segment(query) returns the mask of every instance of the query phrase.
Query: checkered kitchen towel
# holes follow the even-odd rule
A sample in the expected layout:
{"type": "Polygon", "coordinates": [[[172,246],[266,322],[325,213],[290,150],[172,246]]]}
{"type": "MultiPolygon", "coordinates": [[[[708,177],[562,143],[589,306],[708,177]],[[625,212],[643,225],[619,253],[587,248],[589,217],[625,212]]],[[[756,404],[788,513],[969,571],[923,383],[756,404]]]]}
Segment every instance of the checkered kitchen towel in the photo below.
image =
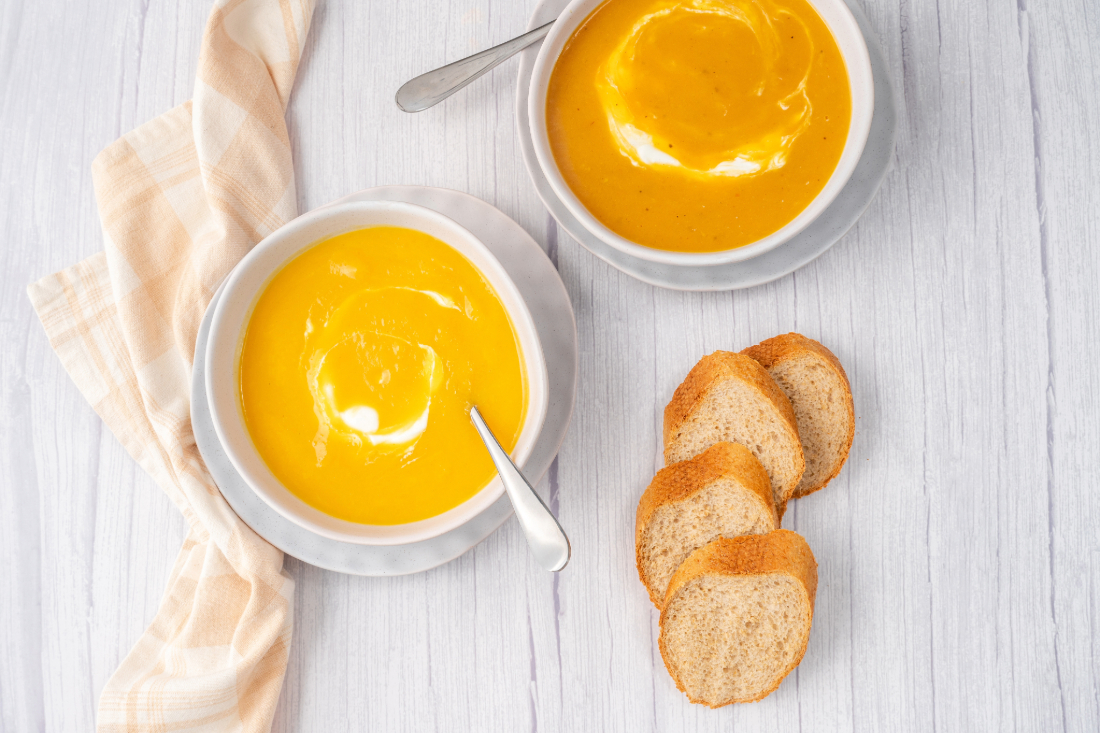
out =
{"type": "Polygon", "coordinates": [[[197,453],[189,416],[189,383],[197,329],[213,291],[229,270],[258,241],[297,215],[290,146],[284,116],[313,10],[313,0],[217,0],[205,30],[193,99],[135,130],[105,149],[93,163],[94,185],[105,238],[105,251],[27,288],[52,345],[74,382],[126,449],[172,498],[191,527],[155,618],[102,691],[98,714],[99,731],[159,730],[269,731],[287,663],[291,632],[293,581],[282,571],[283,555],[245,526],[224,500],[197,453]]]}

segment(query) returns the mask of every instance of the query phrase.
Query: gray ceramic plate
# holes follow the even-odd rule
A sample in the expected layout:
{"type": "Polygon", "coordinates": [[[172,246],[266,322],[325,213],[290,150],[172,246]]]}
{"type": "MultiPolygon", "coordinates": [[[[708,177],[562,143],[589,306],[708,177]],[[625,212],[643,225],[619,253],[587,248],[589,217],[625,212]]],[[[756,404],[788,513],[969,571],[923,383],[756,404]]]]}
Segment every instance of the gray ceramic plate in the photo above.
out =
{"type": "MultiPolygon", "coordinates": [[[[546,363],[549,381],[549,407],[543,428],[523,471],[536,484],[548,470],[562,443],[571,418],[575,396],[578,359],[576,326],[569,297],[557,272],[538,244],[517,224],[487,202],[454,190],[412,186],[392,186],[364,190],[333,203],[366,200],[403,201],[423,206],[450,217],[476,235],[499,260],[520,291],[536,324],[546,363]]],[[[211,420],[205,388],[205,354],[211,314],[219,296],[215,295],[199,328],[192,378],[192,423],[197,445],[207,466],[230,506],[257,534],[286,553],[311,564],[334,571],[365,576],[399,575],[424,571],[457,558],[489,536],[513,513],[507,494],[469,522],[438,537],[402,546],[371,546],[346,543],[316,535],[281,516],[260,499],[240,477],[221,448],[211,420]]]]}
{"type": "MultiPolygon", "coordinates": [[[[896,105],[885,62],[865,16],[857,6],[847,2],[867,43],[874,79],[875,106],[870,130],[863,154],[851,178],[832,204],[800,234],[769,252],[746,261],[712,266],[692,267],[655,263],[637,258],[613,248],[585,229],[553,192],[537,161],[531,135],[527,103],[533,65],[538,51],[537,45],[523,52],[517,81],[516,103],[518,132],[525,165],[543,202],[561,226],[592,253],[616,268],[642,281],[662,287],[680,290],[717,291],[747,288],[773,281],[802,267],[829,249],[853,226],[872,200],[892,163],[897,126],[896,105]]],[[[528,26],[532,29],[555,19],[567,5],[569,0],[540,0],[528,26]]]]}

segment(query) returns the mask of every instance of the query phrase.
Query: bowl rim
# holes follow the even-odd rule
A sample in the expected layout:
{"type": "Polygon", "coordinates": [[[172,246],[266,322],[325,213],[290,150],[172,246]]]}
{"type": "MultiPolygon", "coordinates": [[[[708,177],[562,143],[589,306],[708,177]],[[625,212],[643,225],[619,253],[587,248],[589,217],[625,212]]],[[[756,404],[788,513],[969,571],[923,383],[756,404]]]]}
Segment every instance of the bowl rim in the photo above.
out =
{"type": "Polygon", "coordinates": [[[840,159],[825,185],[813,200],[792,220],[776,231],[754,242],[732,249],[715,252],[683,252],[657,249],[636,243],[613,231],[592,215],[564,180],[550,147],[546,119],[546,103],[550,76],[565,45],[578,27],[601,5],[610,0],[571,0],[558,17],[538,51],[532,69],[527,102],[533,149],[537,160],[552,190],[583,227],[611,247],[642,260],[688,267],[716,265],[744,261],[768,252],[793,238],[808,227],[837,197],[854,172],[867,142],[874,110],[874,80],[866,42],[855,18],[844,0],[807,0],[829,29],[840,50],[848,73],[852,110],[848,134],[840,159]]]}
{"type": "Polygon", "coordinates": [[[393,525],[370,525],[351,522],[328,515],[297,497],[276,478],[252,441],[245,424],[236,388],[243,337],[256,302],[272,279],[290,261],[317,244],[339,234],[375,226],[401,226],[430,234],[462,254],[493,288],[509,316],[518,341],[527,376],[527,413],[511,458],[521,467],[530,456],[548,412],[549,384],[541,343],[527,304],[504,267],[478,237],[446,215],[413,203],[388,201],[339,201],[318,208],[285,224],[256,245],[229,273],[211,320],[206,357],[206,383],[208,404],[215,431],[227,457],[247,484],[270,508],[307,530],[330,539],[362,545],[401,545],[435,538],[470,521],[504,495],[504,487],[497,474],[466,501],[438,515],[409,523],[393,525]]]}

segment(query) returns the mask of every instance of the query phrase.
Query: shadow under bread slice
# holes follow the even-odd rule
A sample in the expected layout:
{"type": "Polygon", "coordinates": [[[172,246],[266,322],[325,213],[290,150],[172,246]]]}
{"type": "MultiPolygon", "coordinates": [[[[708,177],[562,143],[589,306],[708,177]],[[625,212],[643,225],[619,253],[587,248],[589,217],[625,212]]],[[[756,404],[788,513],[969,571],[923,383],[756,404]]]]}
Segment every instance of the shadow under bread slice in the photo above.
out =
{"type": "Polygon", "coordinates": [[[636,518],[636,559],[639,576],[657,609],[662,608],[669,581],[683,560],[694,550],[717,538],[766,533],[779,527],[779,521],[768,476],[760,463],[745,446],[721,441],[691,459],[674,464],[659,471],[640,498],[636,518]]]}

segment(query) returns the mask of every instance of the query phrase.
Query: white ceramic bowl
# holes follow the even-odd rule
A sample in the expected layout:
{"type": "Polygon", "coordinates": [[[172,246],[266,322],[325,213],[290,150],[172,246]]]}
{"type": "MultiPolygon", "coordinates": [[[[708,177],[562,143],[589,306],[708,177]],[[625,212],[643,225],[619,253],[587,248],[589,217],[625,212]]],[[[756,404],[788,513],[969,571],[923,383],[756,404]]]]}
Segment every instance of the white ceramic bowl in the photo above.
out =
{"type": "Polygon", "coordinates": [[[434,538],[469,521],[502,496],[504,489],[499,477],[495,477],[473,497],[445,513],[420,521],[397,525],[365,525],[338,519],[311,507],[288,490],[272,473],[250,439],[239,400],[239,360],[244,333],[255,303],[270,279],[292,258],[319,241],[346,232],[373,226],[398,226],[422,231],[445,242],[469,259],[494,288],[511,319],[519,341],[527,376],[528,404],[525,420],[512,457],[521,467],[531,454],[548,409],[548,381],[544,359],[534,322],[521,295],[499,262],[473,234],[446,216],[420,206],[401,202],[360,201],[326,206],[299,217],[265,238],[230,273],[212,318],[206,358],[206,388],[215,430],[229,460],[255,493],[284,517],[315,533],[338,541],[374,545],[398,545],[434,538]]]}
{"type": "Polygon", "coordinates": [[[561,14],[543,43],[534,63],[528,101],[528,110],[535,154],[552,189],[568,209],[587,230],[611,247],[644,260],[682,266],[718,265],[750,259],[773,249],[801,232],[832,203],[852,174],[860,158],[869,133],[874,107],[874,85],[868,50],[855,18],[843,0],[808,0],[828,26],[843,56],[849,77],[852,106],[849,132],[841,157],[829,180],[812,202],[795,218],[779,230],[755,242],[733,249],[716,252],[690,253],[661,250],[640,245],[619,235],[598,221],[587,209],[568,186],[560,172],[551,149],[546,125],[546,106],[549,81],[560,53],[575,30],[605,0],[572,0],[561,14]]]}

